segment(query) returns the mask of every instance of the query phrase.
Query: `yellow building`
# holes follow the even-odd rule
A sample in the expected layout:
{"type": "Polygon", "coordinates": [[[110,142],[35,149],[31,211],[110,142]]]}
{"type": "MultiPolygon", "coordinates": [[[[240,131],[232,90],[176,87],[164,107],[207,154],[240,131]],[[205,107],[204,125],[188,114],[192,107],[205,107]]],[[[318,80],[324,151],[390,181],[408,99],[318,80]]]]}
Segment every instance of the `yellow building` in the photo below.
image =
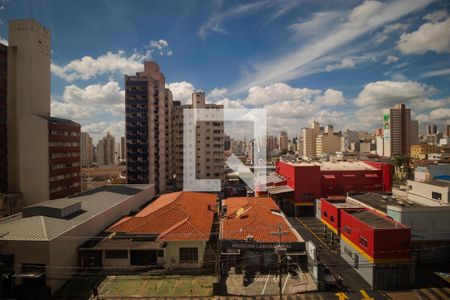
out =
{"type": "Polygon", "coordinates": [[[428,154],[429,153],[433,153],[438,151],[436,150],[438,150],[436,146],[427,144],[425,143],[419,143],[421,144],[412,145],[411,148],[411,158],[418,159],[426,159],[428,154]]]}

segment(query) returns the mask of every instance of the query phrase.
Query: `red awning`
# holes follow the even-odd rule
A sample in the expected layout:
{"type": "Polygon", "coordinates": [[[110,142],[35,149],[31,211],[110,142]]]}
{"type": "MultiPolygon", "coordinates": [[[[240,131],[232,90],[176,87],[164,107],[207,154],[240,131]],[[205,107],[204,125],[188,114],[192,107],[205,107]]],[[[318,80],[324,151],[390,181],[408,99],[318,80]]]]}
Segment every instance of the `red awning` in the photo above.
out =
{"type": "Polygon", "coordinates": [[[365,174],[365,177],[368,178],[378,178],[378,174],[365,174]]]}

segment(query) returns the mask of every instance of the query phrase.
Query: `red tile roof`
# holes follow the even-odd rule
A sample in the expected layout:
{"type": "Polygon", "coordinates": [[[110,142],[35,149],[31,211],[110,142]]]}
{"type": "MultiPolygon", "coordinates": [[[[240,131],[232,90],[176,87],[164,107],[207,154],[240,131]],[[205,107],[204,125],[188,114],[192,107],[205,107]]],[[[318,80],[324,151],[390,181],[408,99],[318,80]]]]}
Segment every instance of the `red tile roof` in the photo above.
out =
{"type": "Polygon", "coordinates": [[[288,233],[281,236],[281,242],[304,242],[300,236],[287,221],[285,217],[280,214],[280,209],[276,203],[270,198],[260,197],[238,197],[224,199],[222,204],[227,206],[227,213],[226,218],[222,219],[221,238],[225,240],[246,240],[247,236],[252,236],[256,242],[269,243],[278,243],[279,236],[270,233],[279,231],[279,225],[281,225],[281,230],[288,233]]]}
{"type": "Polygon", "coordinates": [[[164,194],[143,209],[133,217],[124,217],[105,231],[112,232],[141,235],[157,235],[157,240],[167,241],[176,240],[209,240],[215,211],[217,195],[212,194],[193,192],[175,192],[177,193],[164,194]]]}

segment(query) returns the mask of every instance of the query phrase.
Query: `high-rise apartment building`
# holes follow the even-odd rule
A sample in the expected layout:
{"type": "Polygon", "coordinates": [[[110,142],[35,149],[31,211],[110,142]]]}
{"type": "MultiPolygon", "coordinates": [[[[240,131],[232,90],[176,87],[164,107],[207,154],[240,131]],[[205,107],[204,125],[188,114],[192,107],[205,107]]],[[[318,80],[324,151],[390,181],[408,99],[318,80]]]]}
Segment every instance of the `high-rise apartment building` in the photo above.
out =
{"type": "Polygon", "coordinates": [[[81,166],[85,168],[93,165],[93,146],[92,137],[86,132],[81,132],[80,138],[81,148],[81,166]]]}
{"type": "Polygon", "coordinates": [[[311,126],[311,128],[304,128],[302,129],[303,141],[303,157],[305,157],[312,158],[316,156],[316,139],[320,132],[321,132],[321,128],[319,123],[315,121],[312,121],[311,126]]]}
{"type": "Polygon", "coordinates": [[[173,105],[172,94],[169,89],[165,88],[165,77],[160,71],[159,65],[152,61],[148,61],[144,63],[144,71],[131,76],[125,75],[126,132],[127,150],[127,177],[128,183],[154,184],[157,193],[165,192],[168,187],[169,182],[172,178],[172,117],[173,105]]]}
{"type": "Polygon", "coordinates": [[[417,120],[411,120],[410,127],[412,128],[410,129],[411,135],[411,145],[414,145],[419,144],[419,121],[417,120]]]}
{"type": "Polygon", "coordinates": [[[8,47],[0,43],[0,193],[6,193],[8,189],[8,185],[7,176],[8,172],[7,155],[7,53],[8,47]]]}
{"type": "Polygon", "coordinates": [[[437,125],[435,124],[427,124],[426,130],[426,134],[429,135],[437,134],[437,125]]]}
{"type": "Polygon", "coordinates": [[[120,158],[122,161],[126,161],[126,141],[125,137],[121,137],[120,142],[120,158]]]}
{"type": "Polygon", "coordinates": [[[51,55],[50,32],[43,26],[33,20],[14,20],[9,22],[9,29],[7,61],[7,102],[6,106],[7,116],[7,155],[8,169],[7,173],[8,193],[16,195],[14,205],[6,204],[16,209],[58,197],[64,197],[78,192],[80,188],[80,125],[69,120],[50,117],[50,59],[51,55]]]}
{"type": "Polygon", "coordinates": [[[115,163],[115,138],[108,132],[106,136],[99,140],[97,145],[96,148],[96,157],[97,165],[99,166],[103,166],[114,165],[115,163]]]}
{"type": "Polygon", "coordinates": [[[48,117],[49,155],[49,199],[56,199],[66,197],[81,192],[80,137],[80,133],[81,125],[70,120],[52,117],[48,117]]]}
{"type": "Polygon", "coordinates": [[[337,152],[341,150],[341,137],[339,133],[337,133],[333,132],[333,127],[329,125],[330,126],[327,126],[324,133],[320,133],[317,135],[315,143],[316,143],[315,147],[316,151],[315,156],[319,157],[324,154],[328,154],[337,152]]]}
{"type": "MultiPolygon", "coordinates": [[[[224,171],[224,148],[225,144],[224,121],[197,121],[196,128],[196,179],[219,179],[223,182],[225,178],[224,171]]],[[[174,169],[173,173],[176,177],[176,188],[180,190],[183,186],[184,167],[183,169],[183,157],[184,153],[183,148],[184,143],[183,138],[183,113],[184,109],[209,109],[222,110],[224,105],[210,104],[206,104],[205,93],[202,91],[197,91],[192,94],[192,104],[181,105],[179,101],[174,101],[173,118],[173,153],[174,169]]]]}
{"type": "Polygon", "coordinates": [[[411,141],[411,112],[409,108],[406,108],[405,104],[398,104],[391,108],[384,110],[384,117],[383,137],[384,141],[384,157],[392,157],[404,155],[410,155],[411,141]]]}
{"type": "Polygon", "coordinates": [[[450,137],[450,124],[446,125],[445,126],[445,133],[446,137],[450,137]]]}
{"type": "Polygon", "coordinates": [[[288,150],[288,136],[286,132],[287,131],[281,131],[278,138],[278,144],[279,150],[284,151],[288,150]]]}

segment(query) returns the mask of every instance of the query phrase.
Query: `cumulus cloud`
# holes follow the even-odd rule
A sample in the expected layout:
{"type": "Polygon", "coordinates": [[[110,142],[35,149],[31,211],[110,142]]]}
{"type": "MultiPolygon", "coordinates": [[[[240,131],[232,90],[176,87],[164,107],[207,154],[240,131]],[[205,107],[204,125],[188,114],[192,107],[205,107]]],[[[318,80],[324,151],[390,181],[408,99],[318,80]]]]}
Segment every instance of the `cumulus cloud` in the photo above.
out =
{"type": "Polygon", "coordinates": [[[392,34],[394,33],[403,32],[408,28],[408,24],[402,23],[396,23],[392,24],[389,24],[384,27],[382,31],[377,34],[374,39],[374,44],[379,45],[386,41],[390,39],[392,34]]]}
{"type": "Polygon", "coordinates": [[[440,108],[438,109],[432,110],[430,113],[430,119],[433,120],[444,120],[449,119],[450,113],[450,108],[440,108]]]}
{"type": "Polygon", "coordinates": [[[435,11],[424,16],[423,19],[433,22],[437,22],[443,20],[447,18],[448,14],[446,10],[437,10],[439,11],[435,11]]]}
{"type": "Polygon", "coordinates": [[[64,118],[79,120],[87,119],[92,118],[96,115],[97,111],[94,107],[62,102],[52,101],[51,106],[51,111],[53,116],[64,118]]]}
{"type": "Polygon", "coordinates": [[[0,43],[4,44],[4,45],[8,46],[9,43],[8,40],[7,40],[4,38],[0,37],[0,43]]]}
{"type": "Polygon", "coordinates": [[[355,63],[351,58],[343,58],[339,63],[335,64],[331,64],[326,66],[326,70],[329,72],[337,69],[348,68],[354,68],[356,64],[355,63]]]}
{"type": "Polygon", "coordinates": [[[334,106],[341,105],[345,104],[345,98],[342,91],[340,91],[332,89],[328,89],[322,94],[324,95],[320,95],[316,96],[314,103],[317,105],[326,106],[334,106]]]}
{"type": "Polygon", "coordinates": [[[51,70],[53,74],[67,81],[82,80],[88,80],[99,75],[110,74],[117,72],[124,74],[133,74],[143,69],[142,63],[150,57],[150,52],[143,54],[136,52],[129,56],[128,57],[124,51],[119,51],[115,53],[109,52],[96,58],[89,56],[84,56],[83,58],[74,60],[65,65],[61,66],[55,63],[51,63],[51,70]]]}
{"type": "Polygon", "coordinates": [[[167,41],[162,39],[161,39],[157,41],[153,40],[150,41],[147,47],[150,49],[150,53],[151,53],[155,50],[158,51],[161,56],[165,55],[170,56],[172,56],[173,52],[170,50],[169,49],[169,45],[167,41]]]}
{"type": "Polygon", "coordinates": [[[192,94],[195,90],[195,89],[192,83],[184,81],[180,81],[182,82],[175,82],[168,84],[166,84],[166,88],[170,89],[172,93],[174,102],[175,101],[179,101],[183,104],[191,104],[192,100],[192,94]]]}
{"type": "Polygon", "coordinates": [[[435,92],[435,88],[417,82],[409,81],[404,82],[394,81],[379,81],[368,83],[359,94],[355,101],[355,104],[360,107],[365,106],[389,106],[398,103],[404,103],[416,99],[421,99],[429,96],[435,92]]]}
{"type": "Polygon", "coordinates": [[[420,26],[417,31],[402,34],[398,43],[398,49],[405,54],[422,54],[431,51],[439,53],[450,53],[450,17],[445,20],[440,22],[426,23],[420,26]]]}
{"type": "Polygon", "coordinates": [[[308,101],[315,95],[319,95],[321,90],[317,90],[306,88],[296,88],[284,83],[275,83],[265,86],[257,86],[251,87],[248,91],[248,96],[243,100],[245,105],[262,106],[276,102],[297,100],[308,101]]]}
{"type": "Polygon", "coordinates": [[[214,89],[210,91],[207,95],[207,98],[214,99],[216,99],[224,96],[224,95],[228,93],[228,89],[226,88],[214,88],[214,89]]]}

